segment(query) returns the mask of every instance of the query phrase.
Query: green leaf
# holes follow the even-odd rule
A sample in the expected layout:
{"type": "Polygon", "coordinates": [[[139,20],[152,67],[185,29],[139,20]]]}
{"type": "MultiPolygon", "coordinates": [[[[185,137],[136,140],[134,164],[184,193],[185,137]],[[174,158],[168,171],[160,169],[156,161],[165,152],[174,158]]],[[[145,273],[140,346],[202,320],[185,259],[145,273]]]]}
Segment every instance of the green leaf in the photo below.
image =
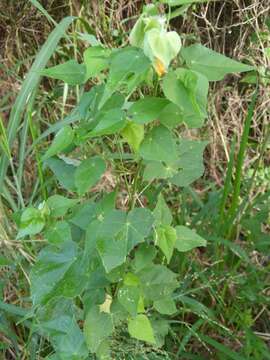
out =
{"type": "Polygon", "coordinates": [[[184,118],[182,113],[179,107],[173,103],[169,103],[163,110],[160,114],[159,116],[159,120],[161,124],[169,128],[173,128],[179,125],[184,122],[184,118]]]}
{"type": "Polygon", "coordinates": [[[60,195],[56,194],[57,195],[50,196],[46,201],[50,211],[50,216],[57,218],[57,217],[61,217],[65,215],[69,209],[76,205],[76,203],[80,200],[74,199],[70,199],[60,195]]]}
{"type": "Polygon", "coordinates": [[[141,49],[133,47],[126,47],[126,48],[118,50],[113,54],[111,61],[108,83],[109,88],[111,91],[115,91],[120,88],[124,87],[127,92],[130,92],[144,80],[144,77],[147,71],[150,67],[150,62],[141,49]]]}
{"type": "Polygon", "coordinates": [[[166,336],[169,332],[169,327],[170,329],[169,323],[167,320],[161,318],[150,320],[154,331],[154,335],[156,340],[156,345],[157,347],[161,347],[164,345],[166,336]]]}
{"type": "Polygon", "coordinates": [[[120,236],[116,239],[111,237],[99,238],[96,246],[99,254],[102,260],[102,262],[107,273],[108,273],[125,262],[127,254],[127,242],[125,237],[120,236]]]}
{"type": "Polygon", "coordinates": [[[207,78],[199,73],[183,68],[179,68],[173,72],[168,73],[164,78],[162,86],[166,98],[179,107],[184,122],[190,127],[201,127],[205,118],[207,117],[207,110],[206,112],[208,89],[209,87],[207,78]]]}
{"type": "Polygon", "coordinates": [[[66,241],[69,242],[72,240],[71,234],[71,230],[69,224],[65,221],[58,221],[54,224],[51,224],[49,228],[46,232],[45,236],[50,244],[58,245],[66,241]]]}
{"type": "Polygon", "coordinates": [[[92,46],[85,50],[83,55],[84,59],[84,63],[86,66],[86,79],[97,76],[99,73],[109,67],[109,61],[108,57],[109,57],[111,53],[111,49],[104,49],[103,47],[99,46],[92,46]]]}
{"type": "Polygon", "coordinates": [[[150,5],[146,5],[144,8],[144,12],[137,21],[134,26],[130,34],[129,39],[131,45],[134,46],[139,47],[143,47],[143,44],[146,31],[148,31],[151,29],[155,28],[161,30],[163,27],[162,18],[154,15],[158,15],[158,12],[155,5],[151,4],[150,5]]]}
{"type": "Polygon", "coordinates": [[[74,178],[76,167],[73,165],[67,163],[63,160],[60,159],[56,157],[52,158],[49,158],[46,162],[46,163],[54,174],[56,178],[63,187],[71,192],[76,191],[75,182],[75,178],[74,178]]]}
{"type": "Polygon", "coordinates": [[[128,325],[128,330],[130,335],[135,338],[149,343],[155,344],[156,342],[154,336],[154,334],[153,329],[149,320],[146,315],[140,314],[134,318],[129,320],[128,325]]]}
{"type": "Polygon", "coordinates": [[[162,251],[166,257],[168,264],[170,261],[172,256],[176,241],[176,230],[172,227],[168,225],[163,225],[165,226],[158,227],[156,230],[156,241],[158,246],[162,251]]]}
{"type": "Polygon", "coordinates": [[[85,65],[81,64],[79,64],[74,60],[70,60],[62,64],[57,65],[53,67],[48,68],[42,71],[41,72],[42,75],[56,79],[61,80],[70,85],[79,85],[84,83],[85,81],[86,69],[85,65]]]}
{"type": "Polygon", "coordinates": [[[151,245],[145,244],[141,244],[136,250],[134,259],[133,264],[135,271],[138,272],[146,267],[152,266],[154,258],[156,257],[157,251],[155,247],[151,245]]]}
{"type": "Polygon", "coordinates": [[[196,44],[189,47],[181,49],[181,55],[186,62],[189,68],[199,72],[208,78],[209,81],[215,81],[222,80],[226,74],[231,73],[238,73],[250,71],[254,70],[254,67],[238,62],[227,57],[212,50],[207,48],[200,44],[196,44]]]}
{"type": "Polygon", "coordinates": [[[71,360],[86,359],[88,353],[83,334],[82,333],[77,323],[73,317],[69,315],[60,315],[48,321],[41,322],[38,326],[42,332],[46,332],[50,337],[50,339],[58,355],[57,359],[66,360],[71,360]]]}
{"type": "Polygon", "coordinates": [[[123,285],[119,290],[117,295],[120,303],[128,312],[131,316],[135,317],[137,314],[139,301],[141,296],[139,287],[123,285]]]}
{"type": "Polygon", "coordinates": [[[178,282],[176,279],[177,275],[170,270],[166,266],[160,265],[151,265],[138,272],[137,274],[140,279],[142,288],[144,294],[147,299],[155,301],[170,295],[178,286],[178,282]]]}
{"type": "Polygon", "coordinates": [[[21,238],[27,235],[33,235],[37,234],[41,232],[45,225],[45,222],[43,217],[41,213],[38,209],[32,208],[30,207],[25,210],[22,214],[20,221],[19,234],[18,232],[17,238],[21,238]]]}
{"type": "Polygon", "coordinates": [[[177,310],[175,303],[171,297],[167,297],[162,299],[154,301],[154,307],[160,314],[167,315],[173,315],[177,310]]]}
{"type": "Polygon", "coordinates": [[[127,217],[126,227],[127,247],[129,253],[135,246],[144,241],[144,240],[149,234],[151,232],[154,219],[151,211],[145,208],[135,208],[131,211],[130,211],[127,217]]]}
{"type": "Polygon", "coordinates": [[[76,168],[75,175],[75,185],[79,194],[82,195],[85,193],[99,181],[101,177],[104,173],[106,169],[106,165],[103,159],[97,156],[82,161],[80,165],[76,168]]]}
{"type": "Polygon", "coordinates": [[[98,351],[98,349],[104,340],[108,338],[112,334],[113,330],[113,325],[111,315],[107,313],[100,312],[98,306],[93,306],[87,314],[84,324],[84,333],[87,345],[90,351],[94,353],[98,351]]]}
{"type": "Polygon", "coordinates": [[[160,114],[165,107],[169,104],[168,100],[164,99],[165,98],[150,97],[146,97],[142,99],[141,99],[136,102],[129,108],[128,112],[128,116],[131,117],[134,122],[140,124],[146,124],[150,122],[158,119],[160,114]]]}
{"type": "Polygon", "coordinates": [[[174,164],[167,165],[161,162],[155,161],[151,161],[146,163],[146,168],[145,166],[143,178],[147,181],[151,181],[155,179],[165,179],[170,178],[177,174],[179,170],[179,169],[176,164],[174,167],[174,164]]]}
{"type": "Polygon", "coordinates": [[[201,237],[194,231],[184,226],[177,226],[176,229],[177,238],[176,241],[175,246],[179,252],[185,252],[197,247],[201,247],[201,246],[205,247],[207,243],[206,240],[201,237]]]}
{"type": "Polygon", "coordinates": [[[52,143],[46,152],[42,159],[43,161],[59,153],[69,146],[72,142],[74,138],[74,133],[73,129],[69,126],[67,125],[62,128],[62,129],[58,131],[52,143]]]}
{"type": "Polygon", "coordinates": [[[120,109],[110,109],[112,110],[105,111],[100,112],[96,119],[97,124],[93,130],[88,134],[88,137],[93,137],[107,135],[114,134],[118,132],[123,129],[126,123],[123,111],[120,109]]]}
{"type": "Polygon", "coordinates": [[[161,192],[158,197],[157,205],[156,206],[153,212],[153,213],[155,220],[155,225],[170,225],[172,221],[172,215],[170,210],[166,202],[165,201],[163,196],[161,192]]]}
{"type": "Polygon", "coordinates": [[[168,162],[172,162],[176,161],[177,157],[176,144],[174,139],[170,131],[166,127],[162,126],[158,126],[153,128],[146,136],[140,147],[139,152],[142,157],[146,160],[163,161],[168,162]]]}
{"type": "Polygon", "coordinates": [[[121,134],[126,142],[130,145],[134,152],[137,152],[140,146],[140,145],[144,138],[144,129],[143,125],[140,125],[129,121],[126,126],[121,132],[121,134]]]}
{"type": "Polygon", "coordinates": [[[179,171],[169,181],[178,186],[183,186],[183,187],[187,186],[202,176],[204,171],[203,154],[205,147],[208,143],[205,141],[196,141],[184,139],[181,139],[179,146],[179,159],[173,166],[179,171]]]}
{"type": "MultiPolygon", "coordinates": [[[[97,240],[97,249],[107,272],[109,272],[116,267],[124,263],[129,252],[138,244],[144,241],[144,238],[150,233],[152,226],[154,220],[150,210],[142,208],[135,208],[127,215],[123,212],[115,210],[107,214],[104,219],[102,219],[91,227],[92,234],[94,233],[97,240]]],[[[93,241],[93,234],[92,236],[92,243],[93,241]]]]}
{"type": "Polygon", "coordinates": [[[33,267],[30,274],[32,300],[34,305],[42,304],[47,301],[55,295],[54,292],[55,285],[62,279],[71,265],[76,259],[77,253],[77,247],[75,243],[71,242],[64,242],[61,247],[58,248],[50,246],[46,247],[39,253],[38,258],[36,263],[33,267]]]}

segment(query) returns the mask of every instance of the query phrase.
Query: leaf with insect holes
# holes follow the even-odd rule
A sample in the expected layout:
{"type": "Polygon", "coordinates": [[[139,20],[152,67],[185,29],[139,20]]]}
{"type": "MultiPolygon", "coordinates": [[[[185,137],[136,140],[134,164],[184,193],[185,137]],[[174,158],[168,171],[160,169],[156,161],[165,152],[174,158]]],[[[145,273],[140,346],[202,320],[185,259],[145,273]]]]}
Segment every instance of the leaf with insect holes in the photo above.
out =
{"type": "Polygon", "coordinates": [[[20,221],[19,230],[19,232],[17,236],[18,239],[28,235],[33,235],[37,234],[41,232],[45,225],[45,222],[43,217],[41,213],[42,212],[37,209],[29,207],[22,214],[20,221]]]}
{"type": "Polygon", "coordinates": [[[84,64],[80,64],[78,63],[74,60],[70,60],[62,64],[57,65],[53,67],[48,68],[40,72],[43,76],[50,77],[56,79],[61,80],[70,85],[79,85],[85,83],[86,68],[84,64]]]}
{"type": "Polygon", "coordinates": [[[156,230],[156,241],[157,245],[162,251],[166,257],[167,261],[167,263],[169,263],[173,254],[174,249],[176,241],[176,237],[177,237],[175,229],[169,225],[165,225],[158,227],[156,230]]]}
{"type": "Polygon", "coordinates": [[[67,125],[58,131],[52,143],[44,155],[42,159],[43,161],[55,155],[56,155],[68,147],[72,142],[74,138],[74,132],[72,128],[68,125],[67,125]]]}
{"type": "Polygon", "coordinates": [[[104,173],[106,169],[106,165],[103,159],[97,156],[90,158],[82,161],[80,165],[76,168],[75,175],[75,185],[79,194],[82,195],[85,193],[99,181],[101,177],[104,173]]]}
{"type": "Polygon", "coordinates": [[[254,70],[254,67],[236,61],[214,51],[200,44],[196,44],[190,46],[186,48],[182,48],[181,55],[186,62],[189,68],[202,74],[207,77],[209,81],[215,81],[222,80],[226,74],[233,73],[238,73],[250,71],[254,70]]]}
{"type": "Polygon", "coordinates": [[[95,353],[104,340],[108,338],[113,332],[113,327],[112,318],[110,314],[106,313],[100,311],[98,306],[93,306],[89,311],[86,316],[84,324],[84,334],[87,345],[89,350],[93,353],[95,353]]]}
{"type": "Polygon", "coordinates": [[[106,49],[101,46],[92,46],[85,50],[83,55],[84,59],[84,63],[86,67],[86,79],[96,76],[102,71],[109,67],[109,57],[111,53],[111,49],[106,49]]]}
{"type": "Polygon", "coordinates": [[[145,136],[144,140],[141,144],[139,152],[143,159],[148,160],[160,161],[169,162],[173,162],[177,160],[177,152],[176,143],[174,138],[169,130],[165,127],[161,125],[162,126],[155,127],[145,136]]]}
{"type": "Polygon", "coordinates": [[[169,101],[163,98],[153,97],[146,97],[144,98],[139,100],[132,104],[128,111],[128,116],[131,117],[133,122],[140,124],[146,124],[150,122],[158,119],[160,114],[169,103],[169,101]]]}
{"type": "Polygon", "coordinates": [[[184,226],[176,226],[176,236],[177,234],[176,240],[175,247],[178,251],[183,252],[185,252],[197,247],[205,247],[207,243],[206,240],[201,237],[194,231],[184,226]]]}
{"type": "Polygon", "coordinates": [[[153,329],[149,320],[146,315],[142,314],[138,314],[135,318],[130,319],[128,323],[128,331],[130,335],[134,338],[153,344],[157,343],[156,342],[154,336],[154,334],[153,329]]]}
{"type": "Polygon", "coordinates": [[[121,134],[126,142],[130,145],[134,152],[137,152],[144,137],[144,129],[143,125],[137,124],[130,121],[129,120],[127,124],[125,127],[121,132],[121,134]]]}
{"type": "Polygon", "coordinates": [[[118,291],[118,292],[117,296],[120,303],[128,312],[131,316],[136,316],[138,311],[138,307],[141,295],[141,293],[139,287],[123,285],[118,291]]]}

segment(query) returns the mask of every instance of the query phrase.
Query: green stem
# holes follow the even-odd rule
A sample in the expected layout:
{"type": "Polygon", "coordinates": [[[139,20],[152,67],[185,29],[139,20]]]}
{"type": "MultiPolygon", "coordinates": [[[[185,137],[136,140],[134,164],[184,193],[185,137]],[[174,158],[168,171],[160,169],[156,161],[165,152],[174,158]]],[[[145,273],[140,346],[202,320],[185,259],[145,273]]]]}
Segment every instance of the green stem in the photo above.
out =
{"type": "Polygon", "coordinates": [[[251,104],[249,105],[248,112],[246,118],[243,132],[236,166],[236,172],[233,192],[231,206],[228,213],[228,217],[230,224],[228,234],[229,238],[231,236],[234,225],[234,221],[238,206],[239,206],[239,200],[241,187],[242,171],[244,162],[245,154],[248,144],[248,139],[252,120],[256,104],[258,93],[258,88],[256,88],[252,98],[251,104]]]}

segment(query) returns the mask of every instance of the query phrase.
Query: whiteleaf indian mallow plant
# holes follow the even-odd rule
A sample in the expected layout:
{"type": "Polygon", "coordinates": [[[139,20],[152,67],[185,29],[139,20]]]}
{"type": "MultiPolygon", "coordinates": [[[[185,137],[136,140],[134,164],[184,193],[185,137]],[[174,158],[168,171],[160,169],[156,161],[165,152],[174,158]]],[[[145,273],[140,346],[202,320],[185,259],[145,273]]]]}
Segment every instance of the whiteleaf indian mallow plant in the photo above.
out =
{"type": "Polygon", "coordinates": [[[170,327],[170,318],[178,311],[174,297],[183,275],[179,273],[179,253],[206,246],[206,241],[190,228],[179,224],[168,206],[166,194],[191,184],[203,174],[203,152],[207,142],[187,139],[181,136],[181,127],[196,128],[201,127],[207,117],[207,99],[209,82],[222,79],[227,73],[250,71],[252,67],[227,58],[199,44],[183,47],[179,35],[173,31],[169,31],[166,19],[159,15],[155,7],[149,6],[137,21],[130,35],[130,45],[116,49],[109,49],[98,43],[88,48],[83,55],[83,63],[72,60],[44,70],[42,75],[64,81],[69,86],[79,86],[79,102],[70,115],[62,122],[51,144],[43,156],[44,169],[54,174],[47,186],[55,194],[45,199],[38,207],[29,207],[22,213],[18,238],[40,236],[48,243],[40,252],[30,274],[31,290],[36,331],[49,338],[55,352],[49,359],[87,359],[94,355],[101,359],[111,359],[112,343],[124,334],[148,344],[153,350],[162,347],[170,327]],[[112,192],[105,192],[102,185],[108,172],[115,177],[115,187],[112,192]],[[92,85],[90,91],[83,91],[85,82],[92,85]],[[118,200],[127,195],[128,201],[124,204],[118,200]]]}

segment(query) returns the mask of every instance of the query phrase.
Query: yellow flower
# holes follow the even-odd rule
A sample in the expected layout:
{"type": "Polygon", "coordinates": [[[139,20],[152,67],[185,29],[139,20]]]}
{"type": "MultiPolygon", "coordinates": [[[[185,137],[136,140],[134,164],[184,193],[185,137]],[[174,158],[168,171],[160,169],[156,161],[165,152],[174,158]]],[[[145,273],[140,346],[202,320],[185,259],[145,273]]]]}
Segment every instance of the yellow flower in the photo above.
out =
{"type": "Polygon", "coordinates": [[[154,62],[154,67],[157,73],[160,77],[164,75],[166,73],[166,69],[164,64],[163,63],[160,59],[156,58],[154,62]]]}

